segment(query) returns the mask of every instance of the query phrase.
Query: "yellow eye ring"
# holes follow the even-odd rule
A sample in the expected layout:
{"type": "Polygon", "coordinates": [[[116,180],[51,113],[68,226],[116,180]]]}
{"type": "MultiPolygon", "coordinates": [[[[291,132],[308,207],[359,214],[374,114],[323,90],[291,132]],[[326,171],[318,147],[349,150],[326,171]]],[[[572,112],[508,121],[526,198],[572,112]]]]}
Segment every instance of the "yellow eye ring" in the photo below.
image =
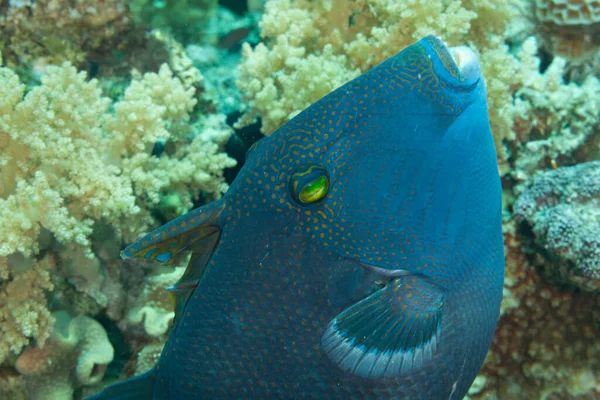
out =
{"type": "Polygon", "coordinates": [[[298,195],[298,199],[303,203],[313,203],[320,200],[325,197],[328,191],[329,187],[329,180],[327,176],[321,176],[303,187],[298,195]]]}
{"type": "Polygon", "coordinates": [[[330,180],[326,169],[320,165],[309,165],[300,167],[293,173],[290,179],[290,192],[295,201],[302,205],[309,205],[320,201],[327,195],[330,185],[330,180]]]}

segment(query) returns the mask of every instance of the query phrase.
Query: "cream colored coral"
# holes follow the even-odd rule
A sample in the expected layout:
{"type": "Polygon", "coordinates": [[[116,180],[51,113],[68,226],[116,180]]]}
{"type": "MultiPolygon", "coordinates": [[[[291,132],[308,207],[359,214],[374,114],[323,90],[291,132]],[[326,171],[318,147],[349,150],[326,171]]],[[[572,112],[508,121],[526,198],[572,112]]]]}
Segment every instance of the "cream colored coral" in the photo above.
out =
{"type": "Polygon", "coordinates": [[[107,223],[126,235],[127,241],[136,238],[154,223],[149,210],[158,204],[161,193],[177,193],[184,198],[186,207],[191,207],[191,197],[204,190],[217,197],[227,189],[221,172],[236,162],[221,152],[231,131],[224,123],[189,126],[190,113],[196,104],[194,88],[185,86],[165,64],[157,72],[137,76],[126,91],[122,100],[114,104],[114,113],[109,109],[110,101],[103,96],[96,80],[87,81],[84,73],[78,73],[74,67],[65,64],[60,67],[49,67],[40,84],[24,96],[24,87],[14,72],[6,68],[0,68],[0,191],[0,257],[19,251],[27,256],[39,252],[38,237],[42,228],[50,231],[60,243],[74,243],[86,249],[88,256],[92,257],[89,238],[96,222],[107,223]],[[157,157],[151,155],[152,148],[157,140],[171,141],[176,152],[157,157]],[[206,127],[211,133],[196,132],[206,127]]]}
{"type": "Polygon", "coordinates": [[[488,81],[491,122],[496,141],[502,156],[501,139],[511,136],[512,112],[512,100],[508,89],[515,80],[516,61],[502,43],[502,34],[515,11],[509,5],[492,1],[418,0],[401,1],[391,0],[270,0],[260,24],[264,41],[253,49],[248,44],[243,47],[244,60],[237,86],[247,94],[253,108],[240,123],[245,124],[257,113],[261,114],[264,133],[269,134],[319,98],[426,35],[437,34],[450,45],[469,45],[478,49],[483,71],[488,81]]]}
{"type": "Polygon", "coordinates": [[[143,195],[153,204],[157,204],[161,194],[169,190],[178,193],[185,208],[189,209],[192,205],[192,195],[197,196],[200,191],[211,194],[216,198],[226,191],[227,186],[222,178],[222,171],[237,164],[234,160],[219,150],[224,146],[232,132],[225,122],[224,116],[214,115],[209,115],[199,119],[195,126],[197,132],[187,146],[180,146],[171,157],[153,157],[146,153],[138,153],[132,157],[123,159],[123,169],[128,174],[135,185],[136,193],[143,195]]]}
{"type": "Polygon", "coordinates": [[[143,321],[146,333],[152,336],[160,336],[166,333],[174,316],[174,305],[166,288],[167,287],[175,284],[185,271],[185,267],[178,267],[171,270],[164,271],[160,271],[154,275],[146,278],[146,282],[142,294],[135,304],[130,310],[128,317],[130,323],[137,324],[143,321]]]}
{"type": "Polygon", "coordinates": [[[114,162],[124,156],[130,156],[140,152],[149,153],[157,139],[168,139],[172,133],[180,133],[172,128],[182,129],[182,124],[189,120],[189,115],[196,103],[193,88],[185,88],[181,81],[173,77],[171,69],[164,63],[158,73],[147,73],[143,77],[138,76],[126,90],[122,101],[118,102],[115,106],[116,115],[107,122],[105,129],[110,133],[104,141],[109,150],[118,154],[114,162]]]}
{"type": "Polygon", "coordinates": [[[13,73],[5,68],[0,69],[0,87],[10,86],[13,100],[4,106],[5,112],[0,117],[0,161],[3,165],[0,174],[0,218],[6,222],[0,230],[0,255],[7,255],[17,251],[27,255],[37,252],[37,238],[41,226],[52,232],[60,242],[74,242],[85,247],[89,246],[88,238],[94,219],[104,219],[118,225],[121,217],[139,212],[135,204],[130,182],[119,175],[119,169],[104,163],[101,156],[103,132],[101,128],[102,119],[109,105],[108,99],[102,97],[96,81],[85,82],[85,74],[79,73],[70,65],[59,67],[48,67],[48,74],[42,77],[42,85],[33,89],[18,104],[14,100],[23,93],[13,73]]]}
{"type": "Polygon", "coordinates": [[[0,364],[11,354],[19,354],[23,347],[27,345],[33,339],[42,347],[52,332],[54,319],[48,310],[46,302],[46,292],[53,289],[53,285],[50,280],[51,260],[45,259],[39,263],[28,260],[21,256],[17,255],[10,257],[7,263],[13,277],[11,281],[0,281],[0,364]]]}
{"type": "Polygon", "coordinates": [[[164,344],[165,343],[155,343],[147,345],[138,353],[135,375],[139,375],[144,373],[156,365],[160,357],[164,344]]]}
{"type": "MultiPolygon", "coordinates": [[[[15,73],[7,68],[0,68],[0,222],[0,363],[12,354],[17,354],[33,339],[42,347],[52,330],[53,318],[48,310],[46,293],[53,290],[49,272],[54,269],[49,256],[41,263],[32,261],[41,249],[59,251],[61,266],[59,272],[79,291],[87,293],[101,306],[106,305],[107,298],[102,292],[102,265],[92,252],[91,238],[95,226],[100,223],[112,226],[112,242],[121,240],[120,233],[130,242],[157,224],[149,211],[158,204],[163,194],[180,196],[184,209],[191,207],[193,198],[203,190],[214,197],[220,196],[227,188],[222,174],[224,169],[235,164],[222,150],[231,132],[221,117],[204,117],[192,126],[189,122],[191,113],[196,104],[194,88],[184,85],[164,64],[157,73],[138,74],[120,101],[111,108],[111,101],[102,95],[97,81],[89,79],[69,64],[47,68],[40,85],[27,92],[15,73]],[[152,148],[159,139],[170,143],[170,150],[159,157],[151,155],[152,148]],[[48,243],[57,243],[51,250],[48,243]]],[[[72,391],[67,384],[65,391],[72,391]]]]}

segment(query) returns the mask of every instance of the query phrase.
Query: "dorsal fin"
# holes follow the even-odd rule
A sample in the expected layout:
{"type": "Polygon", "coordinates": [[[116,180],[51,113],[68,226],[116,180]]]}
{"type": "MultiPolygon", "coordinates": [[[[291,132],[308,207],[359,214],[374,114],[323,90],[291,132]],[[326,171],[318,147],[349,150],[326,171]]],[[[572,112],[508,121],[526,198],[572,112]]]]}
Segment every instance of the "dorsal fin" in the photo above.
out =
{"type": "Polygon", "coordinates": [[[196,287],[218,242],[221,233],[220,222],[220,216],[224,206],[224,200],[222,199],[196,209],[162,226],[134,243],[121,252],[122,258],[134,258],[150,260],[156,260],[163,263],[167,263],[173,260],[175,256],[185,250],[193,252],[185,272],[176,284],[168,288],[174,303],[175,318],[173,326],[175,326],[178,319],[182,314],[185,305],[196,287]]]}
{"type": "Polygon", "coordinates": [[[163,263],[171,261],[175,255],[186,249],[190,249],[193,244],[220,231],[220,215],[224,207],[224,200],[222,199],[193,210],[184,215],[179,217],[160,227],[132,244],[120,253],[123,259],[136,258],[150,260],[156,260],[163,263]]]}
{"type": "Polygon", "coordinates": [[[170,294],[174,304],[175,318],[173,326],[182,314],[187,301],[197,286],[205,270],[209,260],[220,238],[220,230],[193,244],[189,250],[193,251],[186,270],[180,279],[172,286],[167,288],[170,294]]]}

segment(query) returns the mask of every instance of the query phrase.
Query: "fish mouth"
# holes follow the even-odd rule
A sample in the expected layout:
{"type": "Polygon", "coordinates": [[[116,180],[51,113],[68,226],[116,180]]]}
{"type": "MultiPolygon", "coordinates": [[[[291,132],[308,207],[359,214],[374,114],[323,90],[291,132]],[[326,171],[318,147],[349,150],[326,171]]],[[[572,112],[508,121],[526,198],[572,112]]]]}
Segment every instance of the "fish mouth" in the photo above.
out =
{"type": "Polygon", "coordinates": [[[460,72],[460,74],[465,81],[479,79],[480,73],[481,73],[478,58],[474,51],[468,47],[464,46],[450,47],[449,52],[456,65],[460,72]]]}
{"type": "Polygon", "coordinates": [[[470,90],[474,88],[482,77],[479,61],[475,52],[470,48],[465,46],[447,47],[442,40],[434,36],[429,36],[422,41],[428,53],[433,64],[433,68],[437,76],[450,86],[464,90],[470,90]]]}

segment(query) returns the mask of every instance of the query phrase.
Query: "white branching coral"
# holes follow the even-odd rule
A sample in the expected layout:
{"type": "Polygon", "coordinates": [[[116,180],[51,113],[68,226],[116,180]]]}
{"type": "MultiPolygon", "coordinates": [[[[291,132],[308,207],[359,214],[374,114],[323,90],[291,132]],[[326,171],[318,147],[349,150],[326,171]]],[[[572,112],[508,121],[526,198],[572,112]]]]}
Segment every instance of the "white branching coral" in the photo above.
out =
{"type": "Polygon", "coordinates": [[[42,347],[52,331],[54,320],[47,308],[46,299],[46,292],[53,289],[53,285],[50,280],[50,272],[47,264],[49,260],[32,263],[19,256],[13,256],[10,261],[0,259],[0,263],[6,263],[5,268],[13,270],[14,278],[9,282],[4,282],[0,278],[0,364],[11,354],[18,354],[33,338],[42,347]]]}
{"type": "Polygon", "coordinates": [[[50,255],[37,262],[41,249],[59,253],[62,276],[103,306],[107,302],[100,290],[103,281],[102,266],[91,249],[96,226],[111,226],[111,235],[131,241],[158,224],[150,211],[160,205],[161,195],[179,198],[180,213],[192,207],[192,199],[203,192],[216,199],[227,190],[222,170],[236,164],[222,149],[231,133],[222,116],[200,116],[191,121],[196,102],[195,88],[175,77],[166,64],[156,73],[137,74],[121,100],[113,104],[102,94],[99,83],[67,64],[48,67],[39,84],[28,92],[13,70],[0,67],[0,222],[0,363],[12,354],[19,354],[33,339],[41,347],[52,331],[54,320],[49,309],[47,295],[54,290],[50,272],[53,268],[50,255]],[[162,141],[167,149],[160,155],[151,154],[155,143],[162,141]]]}
{"type": "Polygon", "coordinates": [[[243,47],[244,62],[241,67],[238,85],[248,96],[252,109],[241,122],[242,126],[258,113],[262,116],[263,132],[269,134],[321,97],[427,35],[438,35],[450,45],[469,45],[479,51],[483,71],[488,83],[488,100],[490,104],[490,118],[497,145],[504,138],[511,135],[512,100],[508,89],[514,78],[515,61],[502,42],[505,28],[515,11],[510,5],[493,1],[419,0],[404,1],[388,0],[272,0],[266,3],[265,13],[260,24],[264,42],[252,49],[248,44],[243,47]]]}
{"type": "Polygon", "coordinates": [[[3,222],[0,232],[0,257],[19,251],[29,257],[39,251],[37,238],[42,228],[52,232],[60,243],[75,243],[90,250],[89,238],[95,222],[107,223],[132,238],[147,230],[153,222],[148,209],[159,203],[161,192],[175,192],[184,198],[186,207],[191,207],[191,197],[204,190],[217,198],[226,188],[222,175],[223,169],[236,163],[221,151],[231,132],[222,121],[216,124],[203,117],[194,125],[189,125],[190,115],[196,104],[195,89],[185,86],[165,65],[156,73],[149,73],[137,77],[126,91],[122,100],[115,104],[113,113],[110,100],[102,96],[97,80],[87,81],[85,74],[66,64],[59,67],[49,67],[39,86],[27,93],[14,72],[0,67],[0,218],[3,222]],[[173,142],[174,152],[157,157],[150,153],[157,140],[173,142]]]}

